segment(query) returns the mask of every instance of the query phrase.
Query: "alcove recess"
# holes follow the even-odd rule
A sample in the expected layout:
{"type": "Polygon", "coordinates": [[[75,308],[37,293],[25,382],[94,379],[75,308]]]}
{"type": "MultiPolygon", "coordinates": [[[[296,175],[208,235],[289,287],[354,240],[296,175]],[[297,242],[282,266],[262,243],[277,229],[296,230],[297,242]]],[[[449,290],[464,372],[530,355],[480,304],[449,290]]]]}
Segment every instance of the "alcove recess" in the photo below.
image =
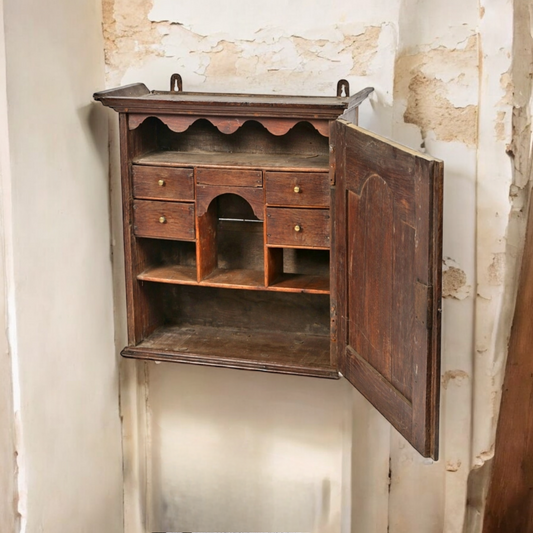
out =
{"type": "Polygon", "coordinates": [[[188,360],[198,358],[205,364],[232,366],[231,360],[238,360],[238,368],[266,364],[268,368],[314,375],[333,373],[330,361],[330,332],[329,269],[330,219],[329,140],[308,121],[296,121],[283,131],[270,132],[264,125],[254,120],[222,125],[206,119],[197,119],[188,124],[148,117],[132,128],[131,134],[139,140],[136,156],[132,158],[133,222],[133,242],[138,257],[134,272],[143,309],[141,334],[135,346],[126,348],[129,356],[136,356],[136,352],[155,359],[188,360]]]}

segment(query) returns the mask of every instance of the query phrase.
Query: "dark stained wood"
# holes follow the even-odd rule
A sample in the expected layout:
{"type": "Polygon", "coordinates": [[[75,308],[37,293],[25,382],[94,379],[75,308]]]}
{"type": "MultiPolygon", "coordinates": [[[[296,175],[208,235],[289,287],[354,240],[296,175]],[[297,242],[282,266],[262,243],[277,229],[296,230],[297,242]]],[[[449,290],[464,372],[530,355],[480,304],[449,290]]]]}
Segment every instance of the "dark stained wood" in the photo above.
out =
{"type": "Polygon", "coordinates": [[[292,155],[280,156],[276,154],[228,153],[201,153],[165,151],[157,151],[135,159],[134,163],[138,165],[150,165],[178,167],[200,166],[221,169],[249,169],[253,170],[264,169],[280,169],[291,171],[315,171],[320,170],[327,171],[328,165],[328,157],[321,155],[300,156],[292,155]]]}
{"type": "Polygon", "coordinates": [[[225,186],[234,187],[262,187],[263,181],[262,171],[258,170],[245,170],[210,168],[196,168],[196,183],[203,185],[225,186]]]}
{"type": "Polygon", "coordinates": [[[495,453],[483,525],[483,533],[524,533],[533,531],[533,359],[532,355],[533,337],[533,328],[531,322],[531,311],[533,307],[533,204],[530,196],[528,224],[515,310],[509,345],[504,384],[495,445],[495,453]]]}
{"type": "Polygon", "coordinates": [[[329,276],[325,276],[306,274],[295,274],[283,272],[272,282],[269,288],[271,290],[275,290],[291,292],[297,292],[313,294],[330,294],[330,289],[329,276]]]}
{"type": "MultiPolygon", "coordinates": [[[[131,168],[131,159],[154,149],[155,137],[152,124],[148,124],[143,132],[129,132],[127,126],[127,116],[120,113],[119,118],[120,144],[121,184],[122,192],[123,230],[125,261],[125,271],[128,335],[128,342],[133,345],[148,335],[160,324],[160,314],[158,309],[151,306],[149,297],[136,280],[136,276],[150,265],[150,258],[143,248],[137,246],[133,225],[133,189],[131,168]]],[[[125,87],[126,91],[142,91],[142,87],[125,87]]]]}
{"type": "MultiPolygon", "coordinates": [[[[160,120],[171,130],[177,133],[181,133],[185,131],[196,121],[204,117],[200,116],[185,116],[160,114],[156,115],[152,114],[129,114],[129,129],[135,129],[148,118],[156,116],[160,120]]],[[[301,119],[281,118],[271,119],[258,117],[254,119],[262,125],[271,133],[278,136],[287,134],[297,124],[301,122],[301,119]]],[[[228,134],[234,133],[247,122],[250,118],[220,117],[210,117],[209,120],[221,133],[228,134]]],[[[327,137],[329,134],[329,125],[327,120],[315,120],[311,119],[307,121],[322,135],[327,137]]]]}
{"type": "Polygon", "coordinates": [[[216,246],[217,240],[217,215],[216,206],[212,203],[203,215],[196,217],[196,226],[198,238],[197,241],[197,280],[200,281],[209,275],[217,266],[217,250],[216,246]]]}
{"type": "Polygon", "coordinates": [[[134,232],[137,237],[147,237],[163,239],[195,240],[194,204],[189,203],[167,202],[161,202],[142,200],[136,200],[133,205],[134,213],[134,232]]]}
{"type": "Polygon", "coordinates": [[[353,254],[350,258],[353,262],[352,275],[348,277],[348,301],[352,302],[349,310],[353,315],[353,320],[349,320],[348,335],[348,344],[365,360],[371,362],[373,367],[390,382],[391,378],[391,313],[384,313],[383,309],[390,309],[392,305],[393,281],[392,269],[393,237],[394,226],[393,221],[394,208],[392,195],[385,181],[374,175],[366,180],[359,195],[350,190],[347,194],[347,227],[353,230],[348,233],[348,254],[353,254]]]}
{"type": "Polygon", "coordinates": [[[192,168],[181,168],[155,167],[134,165],[133,168],[133,194],[135,198],[142,199],[166,200],[181,201],[194,200],[194,181],[192,168]]]}
{"type": "Polygon", "coordinates": [[[269,207],[267,210],[267,245],[293,247],[291,246],[308,247],[329,248],[330,242],[330,215],[329,210],[322,209],[279,208],[269,207]]]}
{"type": "Polygon", "coordinates": [[[94,98],[117,111],[139,114],[183,115],[237,117],[259,117],[301,119],[314,119],[331,120],[337,117],[354,102],[360,103],[360,99],[343,97],[282,96],[278,95],[243,95],[212,93],[200,93],[161,91],[146,92],[145,85],[140,84],[133,86],[136,89],[126,92],[121,88],[108,90],[95,93],[94,98]]]}
{"type": "Polygon", "coordinates": [[[149,268],[138,275],[137,280],[182,285],[196,285],[210,287],[223,287],[235,289],[254,290],[315,294],[329,294],[329,277],[304,274],[298,274],[280,273],[274,282],[269,286],[264,285],[263,271],[239,269],[230,270],[218,269],[213,270],[198,283],[195,268],[181,265],[163,265],[149,268]]]}
{"type": "Polygon", "coordinates": [[[128,345],[122,353],[128,357],[337,378],[339,368],[420,452],[436,458],[438,442],[438,411],[442,197],[442,165],[430,158],[415,154],[336,119],[342,112],[345,119],[356,120],[360,103],[373,91],[370,87],[349,98],[186,93],[182,91],[149,91],[142,83],[97,93],[94,98],[121,112],[120,123],[128,327],[128,345]]]}
{"type": "Polygon", "coordinates": [[[209,366],[223,366],[236,369],[266,371],[271,372],[338,379],[337,369],[332,368],[329,362],[329,336],[312,336],[304,334],[278,333],[274,335],[270,332],[251,332],[234,328],[217,328],[202,326],[190,326],[186,328],[174,327],[165,327],[158,330],[150,337],[137,346],[126,347],[122,352],[123,357],[194,364],[209,366]]]}
{"type": "Polygon", "coordinates": [[[264,207],[263,192],[261,188],[221,186],[211,186],[197,185],[196,190],[196,195],[197,215],[201,216],[207,211],[213,200],[219,196],[226,194],[233,194],[242,197],[250,204],[256,217],[262,221],[264,214],[264,207]]]}
{"type": "MultiPolygon", "coordinates": [[[[264,254],[265,252],[265,285],[270,286],[283,274],[283,248],[271,248],[265,247],[264,254]]],[[[267,224],[264,227],[264,238],[266,243],[267,236],[266,233],[267,224]]]]}
{"type": "Polygon", "coordinates": [[[157,122],[158,143],[164,151],[203,153],[266,154],[277,155],[281,160],[288,156],[305,157],[328,156],[328,139],[320,134],[308,121],[299,122],[286,134],[279,136],[272,135],[260,122],[254,119],[245,121],[243,125],[232,134],[223,134],[206,118],[196,120],[185,132],[176,134],[155,118],[148,118],[145,123],[157,122]]]}
{"type": "Polygon", "coordinates": [[[194,267],[178,265],[162,265],[148,268],[137,276],[138,281],[144,281],[159,282],[173,284],[179,284],[194,285],[198,284],[197,277],[197,269],[194,267]]]}
{"type": "Polygon", "coordinates": [[[265,179],[266,201],[267,205],[276,206],[323,207],[329,207],[330,203],[330,185],[328,173],[280,172],[265,172],[265,179]]]}
{"type": "Polygon", "coordinates": [[[442,191],[442,162],[390,142],[339,119],[335,132],[337,183],[335,214],[335,267],[337,316],[346,318],[337,320],[337,348],[341,371],[421,454],[435,458],[438,454],[438,429],[440,308],[442,191]]]}

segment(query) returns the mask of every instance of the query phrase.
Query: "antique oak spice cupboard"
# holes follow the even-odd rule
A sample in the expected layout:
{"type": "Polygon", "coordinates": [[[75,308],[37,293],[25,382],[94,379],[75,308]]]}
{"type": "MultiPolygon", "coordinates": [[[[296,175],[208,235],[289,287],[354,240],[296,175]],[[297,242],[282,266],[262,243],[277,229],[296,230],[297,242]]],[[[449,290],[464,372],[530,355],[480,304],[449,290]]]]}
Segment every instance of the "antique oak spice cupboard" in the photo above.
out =
{"type": "Polygon", "coordinates": [[[170,91],[150,91],[141,83],[95,93],[95,99],[119,112],[128,322],[128,344],[121,353],[126,357],[333,378],[346,377],[422,455],[437,458],[438,442],[442,220],[442,163],[365,131],[355,124],[359,105],[373,89],[366,89],[350,98],[347,81],[340,80],[336,97],[319,97],[194,93],[182,91],[180,75],[172,76],[170,91]]]}

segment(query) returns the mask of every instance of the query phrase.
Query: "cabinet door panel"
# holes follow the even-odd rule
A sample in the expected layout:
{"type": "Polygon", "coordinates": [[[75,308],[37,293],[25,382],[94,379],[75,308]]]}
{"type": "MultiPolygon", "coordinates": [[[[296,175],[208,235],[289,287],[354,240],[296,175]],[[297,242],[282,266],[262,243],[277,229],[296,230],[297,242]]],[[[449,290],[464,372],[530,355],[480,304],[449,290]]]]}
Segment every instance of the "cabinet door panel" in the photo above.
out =
{"type": "Polygon", "coordinates": [[[337,356],[341,372],[391,423],[424,456],[438,457],[438,414],[440,370],[440,316],[442,225],[442,163],[428,156],[414,152],[368,132],[343,120],[338,120],[334,127],[337,181],[333,250],[337,300],[334,304],[338,317],[337,356]]]}

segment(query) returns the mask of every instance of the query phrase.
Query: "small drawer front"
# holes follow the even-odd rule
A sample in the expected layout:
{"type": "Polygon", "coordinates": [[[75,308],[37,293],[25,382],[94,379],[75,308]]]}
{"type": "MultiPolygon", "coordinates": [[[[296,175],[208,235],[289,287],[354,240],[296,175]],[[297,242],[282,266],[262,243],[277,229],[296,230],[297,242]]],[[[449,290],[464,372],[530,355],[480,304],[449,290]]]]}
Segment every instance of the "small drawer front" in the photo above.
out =
{"type": "Polygon", "coordinates": [[[134,201],[134,232],[136,236],[154,238],[184,240],[191,241],[195,240],[194,204],[189,203],[146,201],[134,201]]]}
{"type": "Polygon", "coordinates": [[[267,244],[277,246],[314,247],[329,248],[330,244],[330,210],[321,209],[267,208],[267,244]]]}
{"type": "Polygon", "coordinates": [[[262,176],[262,171],[250,170],[216,169],[206,168],[197,168],[196,173],[196,180],[198,184],[209,185],[239,187],[262,187],[263,183],[262,176]]]}
{"type": "Polygon", "coordinates": [[[330,188],[329,177],[327,173],[272,172],[265,172],[265,181],[266,199],[267,205],[280,205],[310,207],[330,207],[330,188]]]}
{"type": "Polygon", "coordinates": [[[193,168],[175,168],[157,167],[133,165],[133,194],[135,198],[173,200],[194,200],[194,191],[193,168]]]}

